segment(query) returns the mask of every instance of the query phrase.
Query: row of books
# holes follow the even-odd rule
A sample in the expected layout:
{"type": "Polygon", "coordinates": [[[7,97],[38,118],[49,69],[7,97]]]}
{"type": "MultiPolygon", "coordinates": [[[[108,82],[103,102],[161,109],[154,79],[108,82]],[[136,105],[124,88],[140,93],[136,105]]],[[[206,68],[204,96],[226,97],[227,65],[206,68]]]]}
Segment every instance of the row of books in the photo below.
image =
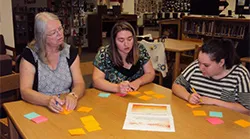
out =
{"type": "Polygon", "coordinates": [[[228,23],[219,22],[211,21],[184,21],[183,26],[183,33],[188,34],[192,34],[209,36],[222,37],[227,37],[239,39],[243,39],[245,34],[246,26],[246,24],[228,23]]]}
{"type": "Polygon", "coordinates": [[[233,37],[240,38],[238,39],[243,39],[244,37],[246,26],[247,25],[237,24],[229,24],[221,23],[223,24],[219,24],[216,26],[214,35],[217,36],[233,37]]]}

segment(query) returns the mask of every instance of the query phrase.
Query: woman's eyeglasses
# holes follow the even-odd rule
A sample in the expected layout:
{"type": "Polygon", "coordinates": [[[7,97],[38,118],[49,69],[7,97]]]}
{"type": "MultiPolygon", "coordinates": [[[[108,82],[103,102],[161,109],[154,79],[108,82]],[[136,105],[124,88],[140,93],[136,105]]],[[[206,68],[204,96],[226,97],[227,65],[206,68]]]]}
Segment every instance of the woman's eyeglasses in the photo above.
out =
{"type": "Polygon", "coordinates": [[[47,36],[56,36],[60,33],[58,32],[62,33],[63,29],[63,27],[61,25],[59,28],[48,33],[47,36]]]}

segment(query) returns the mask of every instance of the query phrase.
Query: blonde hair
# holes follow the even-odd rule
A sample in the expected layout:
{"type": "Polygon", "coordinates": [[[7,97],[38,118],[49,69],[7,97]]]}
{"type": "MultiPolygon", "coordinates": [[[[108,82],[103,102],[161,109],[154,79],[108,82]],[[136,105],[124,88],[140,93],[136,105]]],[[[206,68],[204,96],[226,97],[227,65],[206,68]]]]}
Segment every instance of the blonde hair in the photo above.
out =
{"type": "MultiPolygon", "coordinates": [[[[29,49],[30,48],[37,53],[39,58],[43,63],[47,64],[48,62],[46,51],[46,40],[47,34],[46,36],[47,31],[46,26],[47,28],[48,21],[52,20],[56,20],[60,21],[57,15],[56,15],[52,13],[46,12],[42,12],[37,14],[36,14],[35,18],[34,31],[34,40],[31,41],[28,45],[29,49]],[[36,45],[36,49],[35,47],[36,45]]],[[[63,45],[60,45],[59,50],[61,50],[63,49],[63,45]]]]}

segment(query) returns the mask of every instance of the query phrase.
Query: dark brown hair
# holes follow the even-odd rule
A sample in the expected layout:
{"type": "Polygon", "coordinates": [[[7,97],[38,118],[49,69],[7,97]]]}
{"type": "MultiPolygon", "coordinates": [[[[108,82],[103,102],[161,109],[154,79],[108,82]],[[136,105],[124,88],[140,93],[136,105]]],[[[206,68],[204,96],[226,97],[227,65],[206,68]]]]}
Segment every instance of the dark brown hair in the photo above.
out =
{"type": "Polygon", "coordinates": [[[111,55],[111,59],[114,64],[115,65],[120,67],[123,66],[123,62],[120,54],[119,54],[117,46],[115,41],[116,37],[119,32],[124,30],[129,31],[132,33],[134,42],[132,50],[128,53],[126,60],[127,63],[130,63],[134,65],[136,64],[139,58],[139,49],[137,41],[135,32],[133,28],[129,23],[124,21],[119,21],[121,22],[117,22],[113,27],[111,33],[111,40],[110,45],[111,55]]]}
{"type": "Polygon", "coordinates": [[[240,61],[235,49],[235,47],[232,41],[228,39],[211,39],[204,43],[203,45],[201,49],[201,50],[203,53],[207,53],[212,61],[220,62],[221,59],[224,59],[225,61],[225,65],[226,69],[228,69],[232,68],[232,66],[239,64],[240,64],[240,61]]]}

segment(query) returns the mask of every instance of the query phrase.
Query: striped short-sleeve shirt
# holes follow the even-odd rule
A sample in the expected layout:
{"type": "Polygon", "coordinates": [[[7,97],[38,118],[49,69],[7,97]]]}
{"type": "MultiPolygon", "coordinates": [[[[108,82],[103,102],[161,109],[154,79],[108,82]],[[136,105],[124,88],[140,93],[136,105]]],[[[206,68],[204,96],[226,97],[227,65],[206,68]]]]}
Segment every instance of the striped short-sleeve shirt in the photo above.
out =
{"type": "Polygon", "coordinates": [[[239,103],[248,109],[250,109],[250,76],[248,70],[242,65],[234,65],[230,71],[228,75],[218,80],[203,76],[202,72],[200,71],[198,62],[197,60],[192,63],[184,70],[180,76],[183,76],[185,80],[189,83],[189,85],[195,89],[200,95],[218,99],[229,102],[235,102],[239,103]]]}

